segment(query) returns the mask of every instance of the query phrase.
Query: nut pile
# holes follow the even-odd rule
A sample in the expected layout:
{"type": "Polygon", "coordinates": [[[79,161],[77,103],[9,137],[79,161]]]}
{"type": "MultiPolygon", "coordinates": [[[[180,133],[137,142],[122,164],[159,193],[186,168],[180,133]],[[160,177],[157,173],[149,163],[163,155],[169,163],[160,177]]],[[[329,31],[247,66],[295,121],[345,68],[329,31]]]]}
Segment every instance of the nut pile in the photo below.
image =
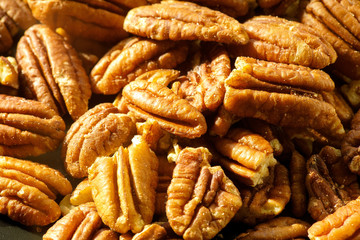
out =
{"type": "Polygon", "coordinates": [[[156,0],[0,0],[0,213],[26,226],[43,227],[43,239],[134,239],[354,239],[359,237],[360,187],[358,177],[360,170],[360,6],[360,0],[225,0],[164,1],[156,0]],[[36,162],[36,158],[57,151],[64,167],[57,169],[36,162]]]}

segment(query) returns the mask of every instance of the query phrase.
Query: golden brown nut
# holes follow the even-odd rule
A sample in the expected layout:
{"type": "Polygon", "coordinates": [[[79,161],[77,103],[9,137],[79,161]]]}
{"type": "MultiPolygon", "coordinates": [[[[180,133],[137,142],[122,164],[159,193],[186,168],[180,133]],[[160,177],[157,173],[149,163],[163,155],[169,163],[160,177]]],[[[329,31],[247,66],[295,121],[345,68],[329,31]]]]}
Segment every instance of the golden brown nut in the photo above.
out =
{"type": "Polygon", "coordinates": [[[288,172],[287,168],[280,164],[278,164],[271,168],[271,172],[269,177],[265,183],[254,188],[250,187],[240,186],[239,190],[243,200],[243,205],[236,214],[235,219],[244,223],[251,225],[255,225],[260,222],[270,219],[280,214],[284,209],[287,203],[289,202],[291,193],[288,172]]]}
{"type": "Polygon", "coordinates": [[[206,133],[207,125],[204,116],[186,100],[182,99],[171,90],[165,86],[162,85],[155,82],[149,82],[145,80],[135,80],[124,87],[122,94],[127,103],[126,107],[138,117],[144,119],[152,119],[157,121],[163,129],[169,132],[182,137],[193,138],[199,137],[206,133]]]}
{"type": "Polygon", "coordinates": [[[20,0],[2,0],[0,3],[0,9],[2,9],[16,24],[19,27],[23,30],[25,30],[31,26],[37,23],[37,21],[33,16],[29,7],[26,3],[26,1],[20,0]]]}
{"type": "Polygon", "coordinates": [[[322,100],[319,92],[324,91],[330,91],[334,89],[334,84],[331,78],[324,72],[320,70],[315,70],[302,66],[290,64],[284,64],[264,61],[251,58],[239,57],[235,64],[236,68],[231,73],[226,82],[227,87],[224,100],[224,105],[225,109],[240,118],[246,117],[259,118],[272,124],[287,127],[309,127],[315,129],[325,136],[334,139],[342,139],[345,133],[343,126],[335,111],[334,107],[322,100]]]}
{"type": "Polygon", "coordinates": [[[306,165],[306,161],[304,157],[295,150],[294,150],[291,157],[289,169],[290,173],[289,175],[290,179],[291,189],[291,210],[295,217],[302,217],[306,214],[307,210],[307,193],[305,183],[306,176],[307,172],[306,165]]]}
{"type": "Polygon", "coordinates": [[[9,57],[0,56],[0,93],[2,94],[13,95],[17,95],[18,89],[19,89],[18,68],[17,62],[15,58],[9,56],[9,57]]]}
{"type": "Polygon", "coordinates": [[[313,224],[308,230],[308,236],[311,240],[324,239],[357,239],[360,237],[359,233],[360,225],[360,216],[359,212],[360,206],[360,198],[358,198],[341,207],[333,213],[329,215],[324,219],[313,224]]]}
{"type": "Polygon", "coordinates": [[[133,138],[132,143],[128,148],[120,147],[118,151],[111,157],[99,157],[89,169],[89,179],[92,190],[92,195],[97,209],[104,223],[115,231],[122,233],[130,231],[134,233],[140,232],[146,224],[151,223],[155,208],[155,192],[157,181],[158,160],[155,154],[151,150],[146,142],[142,137],[137,135],[133,138]]]}
{"type": "Polygon", "coordinates": [[[12,219],[26,225],[47,225],[55,221],[60,217],[61,213],[60,206],[54,201],[58,194],[64,195],[68,194],[72,191],[72,187],[70,183],[60,172],[45,165],[25,160],[2,156],[0,159],[0,194],[1,202],[0,213],[8,215],[12,219]]]}
{"type": "Polygon", "coordinates": [[[166,213],[171,227],[175,233],[181,236],[185,239],[211,239],[223,228],[228,224],[242,204],[241,198],[237,189],[219,166],[211,167],[209,163],[211,156],[210,152],[205,148],[184,148],[178,155],[176,161],[176,165],[173,172],[173,177],[167,193],[168,197],[166,204],[166,213]]]}
{"type": "Polygon", "coordinates": [[[166,229],[162,226],[156,223],[154,223],[146,225],[142,231],[134,235],[130,233],[122,234],[119,240],[162,240],[169,239],[165,237],[167,237],[167,233],[166,229]]]}
{"type": "Polygon", "coordinates": [[[61,36],[57,34],[45,25],[38,24],[33,26],[26,31],[17,46],[16,57],[21,72],[22,88],[25,88],[25,94],[28,98],[32,98],[45,103],[58,112],[63,114],[67,111],[74,120],[78,118],[88,110],[88,101],[91,95],[91,89],[88,77],[76,52],[61,36]]]}
{"type": "Polygon", "coordinates": [[[65,165],[66,169],[73,177],[78,178],[86,177],[88,173],[88,169],[98,156],[110,156],[121,146],[129,144],[136,131],[136,127],[130,116],[119,113],[118,109],[111,103],[101,103],[89,110],[76,121],[72,124],[65,137],[62,147],[62,156],[65,161],[65,165]]]}
{"type": "Polygon", "coordinates": [[[187,55],[188,47],[185,42],[159,41],[135,37],[131,37],[123,40],[116,45],[104,55],[94,67],[91,72],[90,77],[92,88],[95,93],[110,94],[116,94],[128,83],[132,81],[137,77],[146,72],[157,69],[168,68],[170,69],[175,67],[186,59],[187,55]]]}
{"type": "Polygon", "coordinates": [[[264,179],[269,176],[269,167],[274,166],[277,162],[273,155],[273,150],[269,142],[259,135],[252,132],[246,129],[237,128],[233,128],[222,138],[217,137],[213,139],[215,147],[222,155],[227,157],[227,159],[220,159],[220,163],[224,168],[233,173],[238,181],[253,187],[263,183],[264,179]]]}
{"type": "MultiPolygon", "coordinates": [[[[360,84],[360,80],[353,80],[346,84],[342,85],[340,88],[341,91],[344,96],[354,109],[359,109],[360,107],[360,96],[359,92],[360,84]]],[[[360,51],[359,53],[359,58],[360,56],[360,51]]],[[[350,63],[345,63],[348,64],[350,63]]]]}
{"type": "Polygon", "coordinates": [[[124,29],[129,32],[139,36],[146,37],[158,40],[197,40],[212,41],[228,43],[246,44],[248,41],[248,37],[241,23],[234,19],[220,12],[188,2],[172,1],[163,1],[159,4],[155,4],[148,6],[143,6],[135,8],[129,11],[124,22],[124,29]]]}
{"type": "Polygon", "coordinates": [[[19,97],[9,96],[0,94],[0,155],[12,156],[16,157],[37,156],[47,152],[55,150],[63,139],[65,135],[65,124],[62,118],[46,105],[40,102],[29,100],[19,97]]]}
{"type": "Polygon", "coordinates": [[[233,124],[239,120],[237,117],[225,109],[224,105],[221,105],[218,109],[218,110],[211,126],[209,130],[209,134],[212,136],[216,136],[223,137],[228,131],[233,124]]]}
{"type": "Polygon", "coordinates": [[[6,53],[12,46],[14,42],[13,37],[13,36],[17,34],[18,30],[18,29],[15,23],[12,19],[8,17],[6,13],[0,8],[0,37],[0,53],[6,53]]]}
{"type": "Polygon", "coordinates": [[[280,240],[293,239],[301,237],[307,237],[307,231],[310,226],[310,224],[304,221],[290,217],[278,217],[261,224],[259,224],[252,229],[247,231],[246,233],[243,233],[236,237],[236,240],[261,240],[265,239],[272,240],[280,240]]]}
{"type": "Polygon", "coordinates": [[[93,202],[91,188],[88,178],[86,178],[79,183],[71,194],[69,200],[70,204],[76,206],[89,202],[93,202]]]}
{"type": "Polygon", "coordinates": [[[27,0],[33,14],[36,19],[54,29],[61,27],[65,29],[68,33],[72,35],[104,42],[116,42],[124,38],[129,35],[123,30],[123,24],[127,9],[121,6],[121,2],[117,4],[116,1],[93,1],[89,0],[81,1],[55,0],[49,1],[27,0]]]}
{"type": "Polygon", "coordinates": [[[307,168],[306,185],[309,195],[308,211],[312,217],[314,219],[319,221],[323,219],[334,212],[339,208],[345,205],[350,201],[356,199],[360,194],[360,187],[356,175],[350,172],[342,158],[340,150],[329,146],[326,146],[321,150],[319,154],[313,154],[307,163],[307,168]]]}

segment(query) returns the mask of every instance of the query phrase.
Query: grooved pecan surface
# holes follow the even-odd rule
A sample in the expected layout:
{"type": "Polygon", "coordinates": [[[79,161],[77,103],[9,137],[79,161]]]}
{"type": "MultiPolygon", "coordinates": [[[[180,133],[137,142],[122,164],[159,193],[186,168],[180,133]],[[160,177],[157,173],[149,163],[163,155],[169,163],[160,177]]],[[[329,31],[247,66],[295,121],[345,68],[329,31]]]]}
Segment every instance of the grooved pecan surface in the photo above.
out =
{"type": "Polygon", "coordinates": [[[159,4],[155,4],[148,6],[143,6],[130,10],[127,15],[124,22],[124,29],[129,32],[140,36],[160,40],[199,40],[243,44],[247,43],[248,37],[241,23],[234,19],[220,12],[188,2],[172,1],[163,1],[159,4]]]}
{"type": "Polygon", "coordinates": [[[27,4],[26,1],[18,0],[2,0],[0,3],[0,9],[2,9],[16,24],[19,27],[23,30],[25,30],[31,26],[37,23],[37,20],[33,17],[32,13],[27,4]]]}

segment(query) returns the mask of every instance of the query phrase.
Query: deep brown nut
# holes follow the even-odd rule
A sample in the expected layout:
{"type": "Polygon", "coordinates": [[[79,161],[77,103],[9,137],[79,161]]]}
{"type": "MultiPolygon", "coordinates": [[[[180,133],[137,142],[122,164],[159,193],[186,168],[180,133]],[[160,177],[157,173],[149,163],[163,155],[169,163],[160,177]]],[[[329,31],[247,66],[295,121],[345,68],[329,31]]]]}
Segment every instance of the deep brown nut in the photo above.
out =
{"type": "Polygon", "coordinates": [[[146,80],[135,80],[124,87],[122,94],[126,101],[126,107],[138,117],[144,119],[152,119],[158,122],[163,129],[169,132],[182,137],[193,138],[199,137],[207,132],[207,127],[205,118],[201,113],[186,100],[179,97],[169,88],[161,84],[154,82],[150,82],[146,80]]]}
{"type": "Polygon", "coordinates": [[[47,225],[55,221],[60,217],[61,213],[60,207],[55,201],[58,194],[65,195],[71,193],[72,189],[71,183],[58,171],[47,166],[30,161],[1,156],[0,159],[0,194],[1,202],[0,213],[8,215],[13,220],[25,225],[37,225],[42,226],[47,225]]]}
{"type": "Polygon", "coordinates": [[[337,140],[341,139],[345,136],[345,131],[341,122],[334,108],[328,103],[322,100],[320,92],[325,91],[332,91],[334,88],[334,83],[328,74],[320,70],[297,65],[269,62],[252,58],[238,57],[235,64],[236,68],[232,71],[230,75],[226,80],[226,91],[224,101],[224,105],[225,109],[240,118],[246,117],[259,118],[272,124],[284,127],[307,127],[315,129],[325,136],[337,140]]]}
{"type": "Polygon", "coordinates": [[[10,96],[0,94],[0,155],[18,157],[37,156],[47,152],[55,150],[63,139],[65,135],[65,124],[62,118],[46,105],[40,102],[26,99],[20,97],[10,96]]]}
{"type": "Polygon", "coordinates": [[[0,94],[3,94],[12,95],[16,96],[18,92],[19,86],[18,71],[18,67],[17,62],[15,58],[9,56],[9,57],[0,56],[0,94]]]}
{"type": "Polygon", "coordinates": [[[109,94],[116,94],[128,83],[132,81],[137,77],[146,72],[157,69],[170,69],[175,67],[186,59],[188,50],[188,46],[185,42],[163,41],[159,41],[135,37],[131,37],[123,40],[116,45],[104,55],[94,67],[91,72],[90,79],[94,93],[109,94]]]}
{"type": "Polygon", "coordinates": [[[89,179],[92,190],[92,195],[97,209],[104,223],[116,232],[123,233],[130,231],[136,233],[141,232],[145,225],[151,223],[155,209],[155,194],[158,178],[158,159],[141,136],[138,135],[133,138],[132,143],[128,148],[120,147],[118,151],[111,157],[99,157],[89,169],[89,179]]]}
{"type": "Polygon", "coordinates": [[[128,36],[128,34],[123,29],[123,24],[127,9],[122,3],[123,1],[114,1],[70,0],[72,1],[64,0],[41,1],[35,0],[27,0],[29,5],[35,18],[53,29],[60,27],[65,29],[70,35],[76,36],[103,42],[116,42],[128,36]]]}
{"type": "Polygon", "coordinates": [[[216,44],[209,44],[203,47],[203,58],[199,64],[195,66],[192,70],[188,72],[187,76],[184,81],[179,81],[178,84],[174,83],[172,85],[172,90],[182,98],[187,100],[200,111],[203,112],[209,111],[213,112],[222,104],[225,92],[225,88],[224,86],[225,80],[229,75],[231,71],[231,66],[230,59],[227,52],[223,46],[216,44]]]}
{"type": "Polygon", "coordinates": [[[159,4],[155,4],[148,6],[143,6],[130,10],[127,15],[124,22],[124,29],[129,32],[139,36],[146,37],[158,40],[195,40],[212,41],[228,43],[245,44],[248,42],[248,36],[240,22],[218,11],[212,10],[206,7],[200,6],[194,3],[175,1],[163,1],[159,4]]]}
{"type": "MultiPolygon", "coordinates": [[[[102,232],[105,230],[101,230],[102,223],[101,219],[96,209],[95,204],[93,202],[89,203],[83,204],[73,209],[66,215],[60,219],[51,227],[47,231],[43,236],[43,240],[49,240],[72,239],[82,239],[87,240],[102,239],[95,237],[100,237],[99,234],[106,234],[104,233],[98,232],[100,229],[102,232]]],[[[114,231],[113,234],[108,234],[106,239],[114,240],[119,238],[114,231]]]]}
{"type": "Polygon", "coordinates": [[[224,173],[220,166],[211,167],[209,163],[211,156],[210,152],[205,148],[184,148],[178,155],[176,161],[176,165],[173,172],[173,177],[167,193],[168,197],[166,204],[166,214],[171,227],[175,233],[183,237],[183,239],[211,239],[228,224],[242,204],[240,195],[236,187],[224,173]]]}
{"type": "Polygon", "coordinates": [[[136,133],[136,125],[128,115],[119,113],[119,111],[112,103],[101,103],[89,110],[76,121],[72,124],[65,137],[62,147],[62,154],[67,172],[69,172],[73,177],[78,178],[86,177],[88,174],[88,169],[93,163],[97,157],[113,155],[120,146],[126,146],[130,143],[131,139],[136,133]]]}
{"type": "Polygon", "coordinates": [[[335,62],[337,55],[333,47],[325,40],[317,35],[313,29],[301,23],[287,20],[286,19],[272,16],[257,16],[250,19],[243,24],[248,34],[250,39],[248,44],[244,45],[231,46],[229,51],[231,52],[233,57],[242,56],[248,56],[264,60],[282,63],[294,64],[321,69],[335,62]]]}
{"type": "Polygon", "coordinates": [[[280,17],[290,18],[294,18],[298,15],[301,8],[299,6],[301,1],[297,0],[282,0],[284,1],[276,0],[257,0],[259,7],[261,7],[265,15],[282,16],[280,17]]]}
{"type": "Polygon", "coordinates": [[[16,56],[21,74],[21,83],[26,97],[35,99],[45,103],[58,112],[62,114],[67,111],[74,120],[78,119],[80,116],[88,110],[88,101],[91,95],[91,88],[88,77],[76,52],[62,37],[45,25],[37,24],[28,29],[20,40],[17,47],[16,56]]]}
{"type": "Polygon", "coordinates": [[[228,157],[220,159],[221,166],[231,172],[237,180],[247,185],[253,186],[253,187],[263,183],[265,178],[269,176],[269,167],[274,166],[277,162],[273,155],[273,150],[269,142],[259,135],[252,132],[246,129],[238,128],[232,128],[223,138],[217,137],[213,139],[214,144],[216,148],[222,155],[228,157]]]}
{"type": "Polygon", "coordinates": [[[334,213],[337,209],[345,205],[350,201],[356,199],[360,194],[360,187],[355,174],[351,173],[347,166],[343,160],[340,150],[330,146],[326,146],[321,150],[319,154],[313,154],[307,163],[307,168],[306,185],[309,195],[308,211],[313,219],[320,221],[330,214],[334,213]]]}
{"type": "Polygon", "coordinates": [[[239,240],[265,240],[263,239],[272,240],[282,240],[293,239],[301,237],[307,238],[307,231],[310,226],[310,224],[302,220],[289,217],[278,217],[268,221],[264,223],[259,224],[252,229],[249,230],[245,233],[241,234],[234,239],[239,240]]]}
{"type": "Polygon", "coordinates": [[[358,198],[341,207],[333,213],[328,216],[322,220],[315,223],[308,229],[308,236],[311,240],[326,239],[357,239],[360,237],[359,233],[360,225],[360,215],[359,211],[360,207],[360,198],[358,198]]]}
{"type": "Polygon", "coordinates": [[[243,200],[243,205],[236,214],[235,220],[251,225],[255,225],[259,223],[267,220],[273,218],[281,213],[284,209],[286,205],[290,200],[291,192],[288,171],[286,167],[280,164],[278,164],[271,168],[271,172],[269,177],[265,183],[256,187],[239,186],[240,194],[243,200]]]}

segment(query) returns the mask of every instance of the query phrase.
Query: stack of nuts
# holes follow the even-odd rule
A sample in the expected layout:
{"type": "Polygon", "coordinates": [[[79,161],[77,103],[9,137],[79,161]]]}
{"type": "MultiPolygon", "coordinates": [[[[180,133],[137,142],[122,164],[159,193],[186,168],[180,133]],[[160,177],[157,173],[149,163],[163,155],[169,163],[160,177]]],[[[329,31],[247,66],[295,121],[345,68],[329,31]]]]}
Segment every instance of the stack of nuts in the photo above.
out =
{"type": "Polygon", "coordinates": [[[354,239],[360,237],[360,110],[360,0],[312,0],[308,1],[250,0],[225,1],[215,0],[174,1],[168,0],[0,0],[0,213],[26,226],[44,227],[42,239],[186,239],[354,239]],[[57,151],[63,165],[57,169],[36,162],[37,158],[57,151]]]}

